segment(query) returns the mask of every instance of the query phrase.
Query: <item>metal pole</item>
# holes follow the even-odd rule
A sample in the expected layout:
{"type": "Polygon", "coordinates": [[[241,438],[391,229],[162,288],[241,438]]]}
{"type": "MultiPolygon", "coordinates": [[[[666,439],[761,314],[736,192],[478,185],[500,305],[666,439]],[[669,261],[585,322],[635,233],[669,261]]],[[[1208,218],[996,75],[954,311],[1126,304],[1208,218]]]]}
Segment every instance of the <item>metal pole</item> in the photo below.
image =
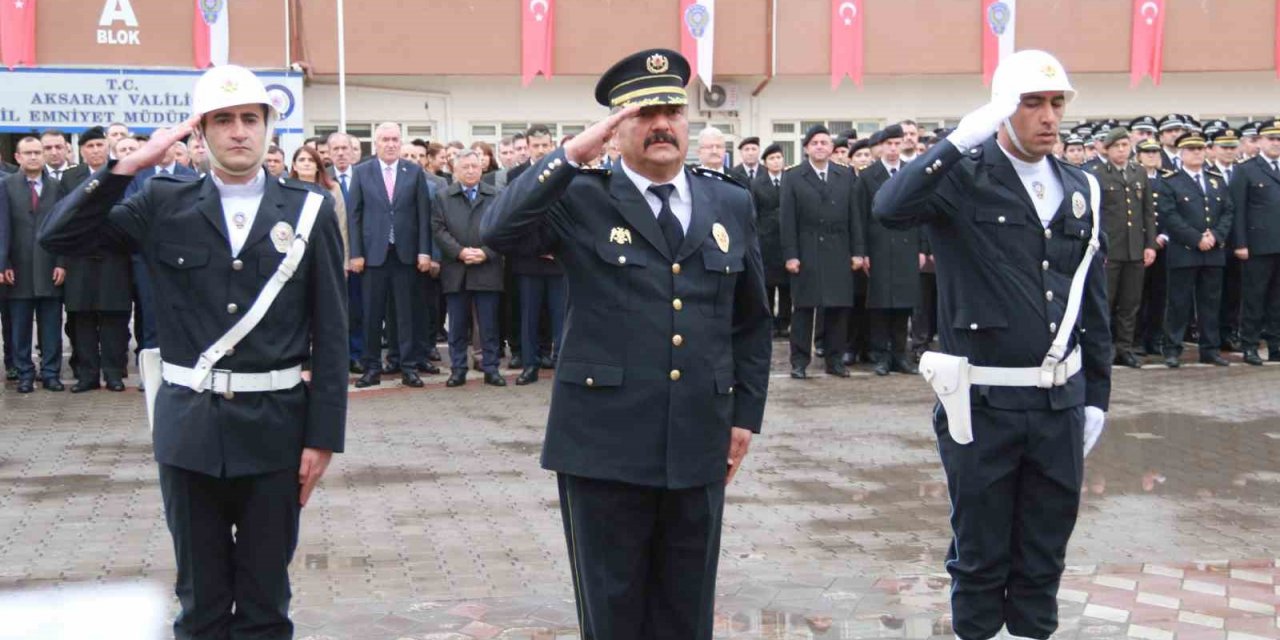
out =
{"type": "Polygon", "coordinates": [[[291,33],[290,26],[290,2],[293,0],[283,0],[284,8],[284,69],[289,70],[292,64],[290,46],[290,37],[291,33]]]}
{"type": "Polygon", "coordinates": [[[346,106],[346,86],[345,39],[344,0],[337,0],[337,30],[338,64],[339,100],[339,131],[346,132],[347,127],[346,106]]]}

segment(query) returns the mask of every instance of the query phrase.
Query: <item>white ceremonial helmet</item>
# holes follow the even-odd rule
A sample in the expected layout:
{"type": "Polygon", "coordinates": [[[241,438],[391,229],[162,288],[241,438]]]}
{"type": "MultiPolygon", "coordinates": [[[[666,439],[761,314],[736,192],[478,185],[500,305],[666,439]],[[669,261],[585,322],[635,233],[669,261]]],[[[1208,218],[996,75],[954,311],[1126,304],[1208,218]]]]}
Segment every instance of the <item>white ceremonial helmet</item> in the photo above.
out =
{"type": "Polygon", "coordinates": [[[1016,98],[1029,93],[1062,91],[1068,103],[1072,101],[1076,93],[1070,82],[1064,67],[1053,55],[1041,50],[1023,50],[1014,53],[1002,60],[993,75],[991,86],[991,96],[993,102],[1011,97],[1016,98]]]}
{"type": "MultiPolygon", "coordinates": [[[[235,106],[260,104],[266,107],[266,134],[258,165],[264,161],[280,113],[272,101],[262,81],[248,69],[235,65],[221,65],[210,68],[197,79],[191,98],[193,115],[200,117],[217,110],[235,106]]],[[[209,157],[211,164],[218,168],[231,173],[218,159],[210,146],[209,157]]],[[[203,122],[197,129],[204,137],[203,122]]],[[[256,167],[246,173],[260,170],[256,167]]]]}

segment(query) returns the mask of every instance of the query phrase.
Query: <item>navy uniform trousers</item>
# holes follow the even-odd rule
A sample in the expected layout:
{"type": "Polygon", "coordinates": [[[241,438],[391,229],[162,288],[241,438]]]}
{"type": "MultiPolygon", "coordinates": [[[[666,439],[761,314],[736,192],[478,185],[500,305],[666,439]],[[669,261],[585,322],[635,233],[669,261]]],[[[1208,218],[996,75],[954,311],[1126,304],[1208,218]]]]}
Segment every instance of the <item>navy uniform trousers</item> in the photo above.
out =
{"type": "Polygon", "coordinates": [[[971,414],[974,442],[960,446],[949,436],[946,416],[940,405],[934,411],[934,426],[952,505],[951,522],[955,534],[945,565],[952,578],[952,609],[966,614],[955,618],[955,631],[961,638],[977,640],[993,637],[1004,623],[1012,634],[1025,637],[1048,637],[1057,629],[1057,593],[1065,562],[1066,547],[1077,517],[1083,478],[1083,406],[1054,410],[1001,410],[986,405],[975,392],[971,414]]]}

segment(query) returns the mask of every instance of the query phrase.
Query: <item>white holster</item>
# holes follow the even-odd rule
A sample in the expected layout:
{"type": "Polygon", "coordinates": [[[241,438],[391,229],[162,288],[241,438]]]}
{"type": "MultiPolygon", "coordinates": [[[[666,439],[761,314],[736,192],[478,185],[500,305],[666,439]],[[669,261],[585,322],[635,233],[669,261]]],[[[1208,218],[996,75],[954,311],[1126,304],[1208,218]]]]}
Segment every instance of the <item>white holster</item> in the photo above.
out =
{"type": "Polygon", "coordinates": [[[138,366],[144,389],[149,427],[154,430],[154,418],[156,399],[160,387],[163,383],[162,371],[163,365],[159,348],[146,348],[139,352],[138,366]]]}
{"type": "Polygon", "coordinates": [[[938,352],[928,351],[922,355],[919,364],[919,370],[926,381],[930,383],[943,407],[948,420],[948,430],[953,440],[961,445],[970,443],[973,439],[971,422],[969,364],[967,358],[938,352]]]}

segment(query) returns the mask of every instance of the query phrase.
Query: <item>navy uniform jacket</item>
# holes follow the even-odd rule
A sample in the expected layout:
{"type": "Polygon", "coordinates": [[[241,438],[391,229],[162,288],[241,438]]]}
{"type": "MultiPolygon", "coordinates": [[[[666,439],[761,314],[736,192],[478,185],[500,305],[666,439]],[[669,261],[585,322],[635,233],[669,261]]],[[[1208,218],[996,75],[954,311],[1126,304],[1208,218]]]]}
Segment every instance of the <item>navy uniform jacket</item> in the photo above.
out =
{"type": "Polygon", "coordinates": [[[415,163],[405,160],[396,160],[396,177],[393,189],[393,198],[388,200],[381,161],[375,157],[372,161],[362,162],[354,167],[348,191],[349,242],[351,258],[365,258],[368,267],[381,267],[386,261],[391,229],[395,229],[395,250],[398,260],[404,265],[416,265],[418,255],[432,255],[431,218],[433,199],[428,188],[425,171],[415,163]]]}
{"type": "MultiPolygon", "coordinates": [[[[1092,218],[1088,182],[1082,170],[1050,157],[1063,185],[1063,202],[1047,229],[1043,227],[1024,186],[994,136],[964,155],[949,140],[937,144],[921,158],[906,165],[876,196],[873,213],[884,225],[899,228],[923,224],[937,265],[939,332],[943,352],[967,357],[973,365],[1005,367],[1040,367],[1065,313],[1071,280],[1091,238],[1092,218]],[[1077,193],[1084,206],[1076,210],[1077,193]]],[[[1063,409],[1083,404],[1107,410],[1109,404],[1112,348],[1104,266],[1105,244],[1089,267],[1079,318],[1068,348],[1081,347],[1084,369],[1062,386],[1046,390],[1033,387],[975,387],[990,406],[1008,410],[1063,409]]]]}
{"type": "Polygon", "coordinates": [[[1220,174],[1207,169],[1207,165],[1203,172],[1207,190],[1205,194],[1187,172],[1183,170],[1164,173],[1160,182],[1161,195],[1157,200],[1161,232],[1170,237],[1166,249],[1167,268],[1179,268],[1209,266],[1223,267],[1226,263],[1225,243],[1231,230],[1234,209],[1228,188],[1220,174]],[[1199,251],[1198,244],[1205,229],[1211,229],[1217,244],[1207,252],[1199,251]]]}
{"type": "MultiPolygon", "coordinates": [[[[317,217],[304,258],[263,319],[216,367],[237,372],[260,372],[288,368],[311,360],[312,382],[285,391],[237,394],[232,398],[165,383],[158,392],[153,440],[157,462],[213,476],[238,477],[297,467],[303,446],[339,452],[343,450],[347,393],[347,318],[342,243],[331,197],[327,197],[317,217]]],[[[154,285],[160,347],[165,361],[188,368],[248,310],[283,258],[272,242],[270,231],[280,221],[295,228],[308,188],[301,182],[267,177],[261,204],[240,255],[232,257],[218,191],[211,178],[157,176],[147,181],[138,195],[119,201],[133,178],[109,173],[114,161],[63,200],[41,229],[41,243],[51,251],[84,256],[106,249],[142,253],[154,285]]]]}
{"type": "Polygon", "coordinates": [[[1229,187],[1232,197],[1232,204],[1235,217],[1232,226],[1233,245],[1238,248],[1248,248],[1251,255],[1270,255],[1280,253],[1280,177],[1263,156],[1259,155],[1238,165],[1229,187]]]}
{"type": "Polygon", "coordinates": [[[871,214],[874,195],[891,177],[883,162],[876,161],[859,174],[854,188],[853,205],[855,214],[854,255],[871,258],[871,268],[868,276],[867,309],[911,309],[917,305],[920,296],[919,255],[923,250],[918,227],[891,228],[875,220],[871,214]]]}
{"type": "Polygon", "coordinates": [[[485,214],[484,244],[500,252],[551,251],[564,266],[568,285],[564,338],[557,365],[542,459],[543,468],[574,475],[657,487],[686,488],[724,481],[731,426],[760,431],[768,383],[771,321],[765,302],[763,273],[750,194],[736,183],[686,169],[693,201],[691,223],[680,250],[672,256],[654,213],[632,181],[620,172],[574,169],[559,149],[531,167],[501,193],[485,214]],[[713,225],[719,223],[728,235],[728,251],[722,251],[713,236],[713,225]]]}

